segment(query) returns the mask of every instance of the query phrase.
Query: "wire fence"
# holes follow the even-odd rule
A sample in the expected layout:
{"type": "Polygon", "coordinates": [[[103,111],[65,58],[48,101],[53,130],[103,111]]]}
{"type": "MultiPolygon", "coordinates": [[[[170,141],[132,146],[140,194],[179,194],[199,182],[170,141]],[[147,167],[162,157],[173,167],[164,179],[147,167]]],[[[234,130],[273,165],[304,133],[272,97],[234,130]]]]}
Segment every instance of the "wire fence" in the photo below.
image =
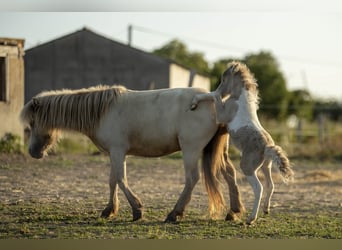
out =
{"type": "Polygon", "coordinates": [[[282,123],[275,120],[260,119],[263,126],[272,136],[276,144],[280,145],[286,150],[290,157],[296,158],[321,159],[331,159],[342,160],[342,123],[338,122],[332,121],[321,115],[320,118],[313,122],[310,122],[304,119],[291,119],[291,117],[282,123]]]}

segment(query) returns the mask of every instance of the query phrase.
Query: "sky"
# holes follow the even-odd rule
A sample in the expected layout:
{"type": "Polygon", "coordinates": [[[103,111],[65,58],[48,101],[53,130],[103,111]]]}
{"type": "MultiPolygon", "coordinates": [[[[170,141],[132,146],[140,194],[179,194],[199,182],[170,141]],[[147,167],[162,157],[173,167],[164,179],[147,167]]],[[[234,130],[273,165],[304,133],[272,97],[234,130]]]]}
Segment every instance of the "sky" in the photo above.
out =
{"type": "Polygon", "coordinates": [[[287,82],[288,90],[301,89],[308,89],[312,95],[316,97],[342,99],[342,0],[327,0],[323,1],[309,0],[295,0],[281,1],[261,0],[257,1],[247,0],[234,1],[228,0],[195,0],[174,0],[170,1],[144,0],[137,1],[129,0],[99,0],[95,2],[88,0],[60,1],[48,0],[28,0],[24,1],[16,0],[7,1],[0,0],[0,37],[25,38],[25,49],[27,49],[81,29],[85,26],[96,32],[119,42],[127,43],[127,31],[128,25],[133,25],[133,46],[149,52],[164,45],[171,40],[176,38],[185,43],[190,51],[202,52],[210,63],[223,58],[242,58],[248,53],[257,53],[263,50],[271,52],[277,60],[287,82]]]}

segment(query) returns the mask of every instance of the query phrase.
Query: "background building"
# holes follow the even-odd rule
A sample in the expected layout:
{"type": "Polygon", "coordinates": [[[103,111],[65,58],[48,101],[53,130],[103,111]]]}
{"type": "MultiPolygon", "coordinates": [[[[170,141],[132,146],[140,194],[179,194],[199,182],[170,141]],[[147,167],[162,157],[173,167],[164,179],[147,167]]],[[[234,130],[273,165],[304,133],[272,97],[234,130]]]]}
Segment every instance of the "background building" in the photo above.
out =
{"type": "Polygon", "coordinates": [[[83,88],[100,84],[111,85],[116,84],[120,84],[132,89],[139,90],[184,87],[199,87],[210,90],[210,79],[174,62],[115,41],[95,33],[87,28],[83,29],[33,48],[26,50],[25,61],[25,102],[29,101],[33,96],[44,90],[60,89],[64,88],[75,89],[83,88]]]}
{"type": "Polygon", "coordinates": [[[0,38],[0,123],[1,121],[0,130],[0,139],[7,133],[11,133],[15,135],[19,135],[22,140],[24,131],[19,121],[20,112],[24,104],[24,58],[23,60],[24,53],[23,49],[24,45],[24,39],[0,38]]]}

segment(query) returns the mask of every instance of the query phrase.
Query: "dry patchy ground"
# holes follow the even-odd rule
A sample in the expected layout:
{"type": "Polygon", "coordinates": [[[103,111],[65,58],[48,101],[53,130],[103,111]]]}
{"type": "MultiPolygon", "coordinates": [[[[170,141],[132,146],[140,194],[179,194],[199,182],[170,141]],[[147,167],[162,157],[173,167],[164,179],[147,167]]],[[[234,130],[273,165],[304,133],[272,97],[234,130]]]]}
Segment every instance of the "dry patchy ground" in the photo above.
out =
{"type": "MultiPolygon", "coordinates": [[[[73,217],[78,218],[85,224],[88,217],[90,222],[101,225],[108,222],[98,219],[101,211],[106,205],[109,193],[108,186],[109,160],[105,155],[53,155],[41,160],[35,160],[23,155],[10,155],[0,154],[0,238],[7,238],[34,237],[29,226],[33,220],[44,222],[46,218],[39,218],[45,216],[53,220],[63,220],[62,226],[68,226],[68,220],[72,221],[73,217]],[[66,210],[64,214],[60,215],[60,211],[66,210]],[[38,211],[40,207],[43,211],[38,211]]],[[[295,162],[295,181],[287,185],[282,183],[277,172],[273,170],[276,189],[272,202],[272,214],[268,217],[259,217],[258,224],[285,212],[291,221],[291,214],[296,214],[298,218],[322,213],[338,220],[331,237],[342,238],[341,226],[337,225],[341,221],[342,211],[342,169],[340,163],[332,163],[310,162],[295,162]]],[[[145,209],[143,221],[151,223],[161,223],[174,205],[184,185],[184,174],[181,159],[166,158],[150,159],[131,157],[127,158],[127,171],[129,184],[142,200],[145,209]]],[[[209,221],[207,209],[207,196],[202,180],[195,187],[186,215],[182,220],[193,222],[197,220],[209,221]]],[[[254,196],[251,189],[239,171],[238,179],[243,201],[247,209],[251,209],[254,196]]],[[[120,206],[119,217],[115,219],[121,223],[131,223],[131,210],[123,194],[119,191],[120,206]]],[[[36,235],[37,238],[66,238],[61,232],[56,236],[56,228],[62,225],[58,224],[36,235]]],[[[156,236],[161,236],[161,232],[157,232],[156,236]]],[[[140,226],[138,221],[135,225],[140,226]]],[[[108,235],[102,237],[110,238],[108,235]]]]}

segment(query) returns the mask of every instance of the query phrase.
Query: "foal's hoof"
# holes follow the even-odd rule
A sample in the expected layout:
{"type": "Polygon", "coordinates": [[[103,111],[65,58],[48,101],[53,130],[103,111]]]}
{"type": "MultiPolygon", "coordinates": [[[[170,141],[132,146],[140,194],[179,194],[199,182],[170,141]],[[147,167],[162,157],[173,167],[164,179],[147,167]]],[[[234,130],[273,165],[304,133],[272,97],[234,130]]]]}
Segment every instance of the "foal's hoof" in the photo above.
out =
{"type": "Polygon", "coordinates": [[[256,222],[256,218],[252,219],[248,219],[246,222],[246,224],[250,226],[254,224],[256,222]]]}
{"type": "Polygon", "coordinates": [[[195,110],[197,108],[197,104],[192,104],[190,108],[190,110],[195,110]]]}
{"type": "Polygon", "coordinates": [[[143,215],[143,214],[142,210],[137,210],[133,211],[133,221],[136,221],[141,219],[143,215]]]}

